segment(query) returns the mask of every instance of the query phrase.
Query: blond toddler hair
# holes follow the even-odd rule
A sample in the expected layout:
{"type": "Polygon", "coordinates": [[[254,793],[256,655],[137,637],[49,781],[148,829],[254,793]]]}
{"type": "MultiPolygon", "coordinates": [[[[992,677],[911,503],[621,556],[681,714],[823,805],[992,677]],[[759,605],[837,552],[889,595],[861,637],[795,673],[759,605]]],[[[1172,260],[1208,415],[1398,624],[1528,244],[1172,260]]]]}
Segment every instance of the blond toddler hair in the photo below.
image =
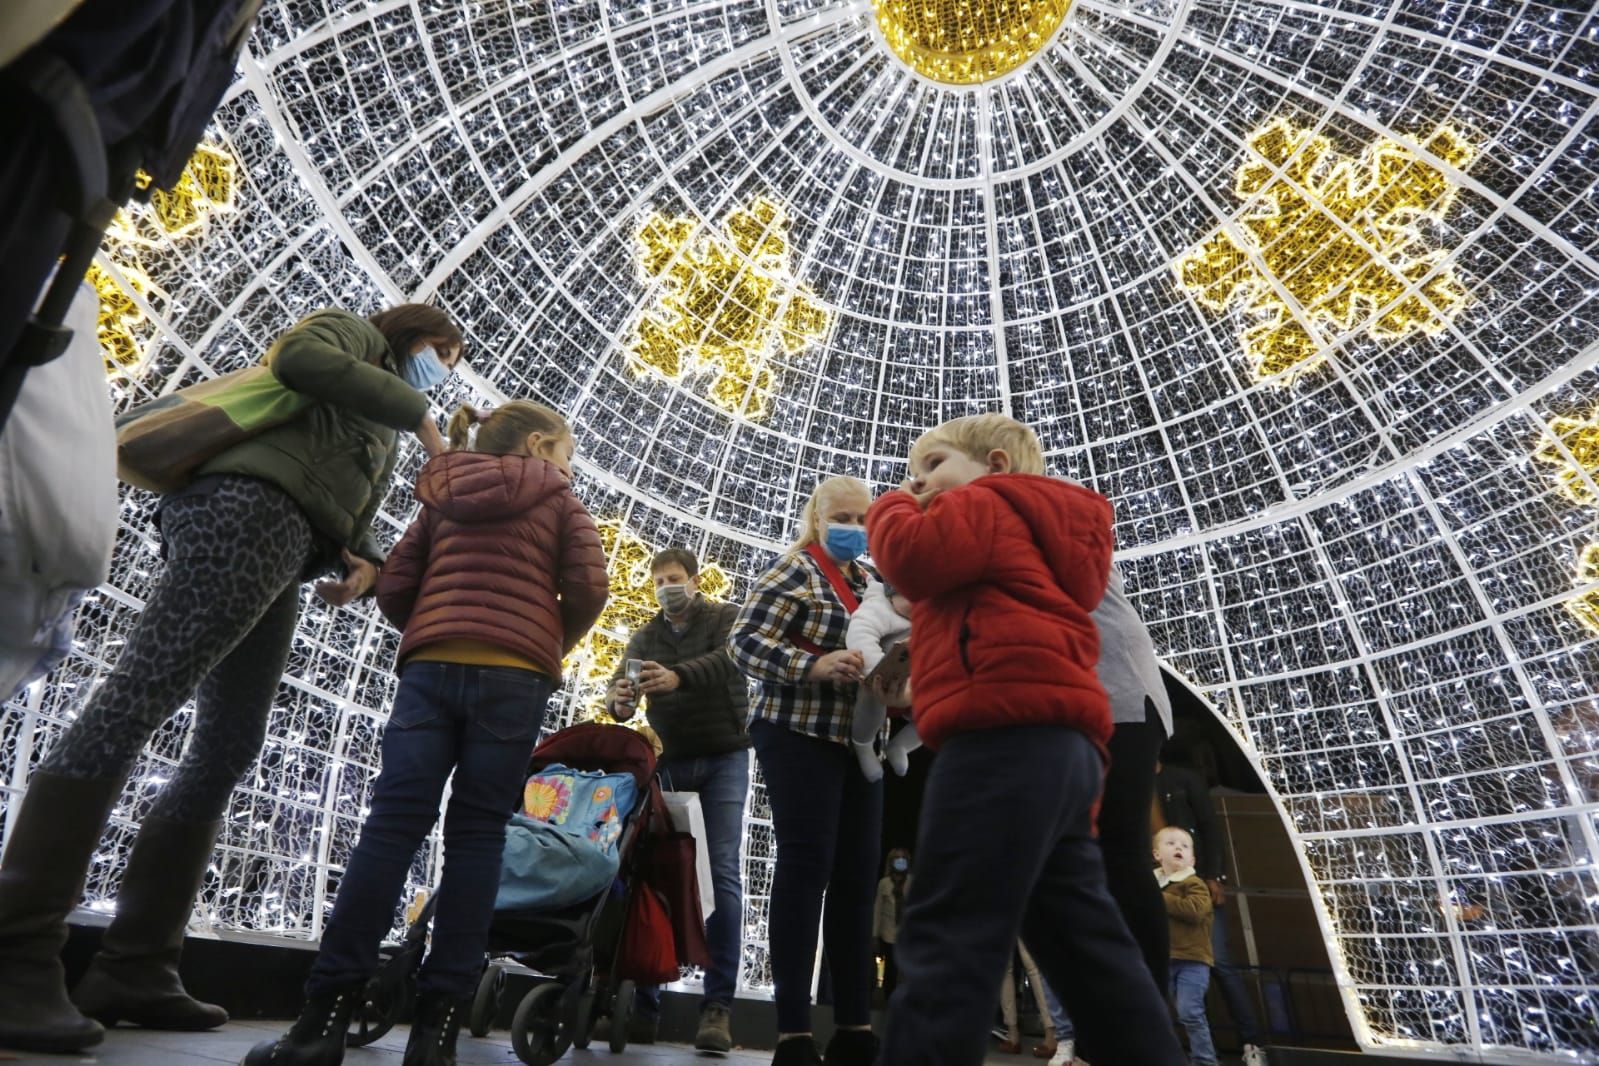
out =
{"type": "Polygon", "coordinates": [[[996,449],[1004,450],[1011,458],[1011,472],[1040,475],[1045,473],[1042,447],[1038,437],[1030,427],[1005,414],[989,413],[958,418],[945,422],[923,434],[912,446],[909,457],[913,466],[931,448],[942,445],[953,448],[980,462],[985,460],[990,452],[996,449]]]}

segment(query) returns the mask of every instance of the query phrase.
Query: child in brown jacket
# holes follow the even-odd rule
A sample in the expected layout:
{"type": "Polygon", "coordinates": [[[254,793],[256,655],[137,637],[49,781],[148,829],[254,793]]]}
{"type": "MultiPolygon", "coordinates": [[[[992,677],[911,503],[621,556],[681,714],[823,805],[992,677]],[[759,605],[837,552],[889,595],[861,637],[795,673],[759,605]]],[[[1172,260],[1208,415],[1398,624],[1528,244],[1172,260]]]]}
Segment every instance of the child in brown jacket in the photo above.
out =
{"type": "Polygon", "coordinates": [[[539,404],[513,400],[484,418],[468,407],[457,412],[448,429],[453,450],[427,462],[416,484],[422,511],[389,557],[377,585],[379,607],[404,632],[399,652],[399,685],[382,744],[382,765],[358,844],[351,855],[307,985],[306,1004],[288,1035],[250,1051],[245,1066],[339,1066],[347,1022],[377,964],[379,944],[390,928],[413,859],[436,821],[446,781],[454,779],[444,821],[445,861],[428,954],[419,974],[420,997],[404,1061],[419,1066],[454,1064],[457,1031],[481,973],[509,817],[520,793],[550,696],[560,683],[562,659],[595,622],[607,598],[606,563],[595,524],[570,489],[573,436],[562,416],[539,404]],[[475,446],[462,450],[475,426],[475,446]]]}
{"type": "Polygon", "coordinates": [[[1194,841],[1182,828],[1167,826],[1155,836],[1154,856],[1159,865],[1154,874],[1162,888],[1170,926],[1170,992],[1176,1004],[1178,1018],[1188,1035],[1190,1059],[1193,1066],[1217,1066],[1218,1062],[1204,1007],[1213,957],[1211,945],[1213,906],[1209,887],[1194,871],[1194,841]]]}

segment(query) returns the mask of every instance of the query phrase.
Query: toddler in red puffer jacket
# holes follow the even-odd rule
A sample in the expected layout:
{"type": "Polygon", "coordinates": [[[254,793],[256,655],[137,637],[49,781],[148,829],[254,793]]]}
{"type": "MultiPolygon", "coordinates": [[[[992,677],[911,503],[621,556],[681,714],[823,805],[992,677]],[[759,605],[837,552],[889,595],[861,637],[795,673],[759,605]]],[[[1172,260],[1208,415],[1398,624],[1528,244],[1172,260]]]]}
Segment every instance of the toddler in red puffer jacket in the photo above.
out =
{"type": "Polygon", "coordinates": [[[382,741],[382,765],[361,835],[345,870],[307,985],[307,1003],[289,1035],[253,1049],[245,1062],[337,1066],[343,1055],[345,1024],[377,966],[379,944],[390,929],[411,863],[437,818],[445,783],[452,781],[443,834],[446,856],[406,1061],[453,1062],[457,1030],[481,974],[509,817],[517,802],[550,696],[559,685],[562,659],[596,621],[607,598],[606,562],[595,524],[570,488],[573,435],[559,414],[539,404],[514,400],[484,417],[467,407],[457,412],[448,427],[452,448],[424,465],[415,491],[423,509],[390,555],[376,585],[379,607],[402,632],[395,702],[382,741]],[[475,427],[473,448],[463,448],[475,427]]]}
{"type": "Polygon", "coordinates": [[[1086,1058],[1132,1066],[1175,1066],[1183,1061],[1161,994],[1107,889],[1094,826],[1112,723],[1107,697],[1096,676],[1098,632],[1090,614],[1106,590],[1113,542],[1110,501],[1086,488],[1044,476],[1043,451],[1033,430],[1005,415],[991,414],[956,419],[927,432],[910,450],[910,481],[876,501],[866,517],[871,556],[884,578],[913,601],[911,673],[915,726],[926,745],[938,749],[923,797],[916,875],[895,950],[901,976],[879,1062],[883,1066],[976,1066],[983,1061],[992,1014],[1019,933],[1077,1025],[1086,1058]]]}

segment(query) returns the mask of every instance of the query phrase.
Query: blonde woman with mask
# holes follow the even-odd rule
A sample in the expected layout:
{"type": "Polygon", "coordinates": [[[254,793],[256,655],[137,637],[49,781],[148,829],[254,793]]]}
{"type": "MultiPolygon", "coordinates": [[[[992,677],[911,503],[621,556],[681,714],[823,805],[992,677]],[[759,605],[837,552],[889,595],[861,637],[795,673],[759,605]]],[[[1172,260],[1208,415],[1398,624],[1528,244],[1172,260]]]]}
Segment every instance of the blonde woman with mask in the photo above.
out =
{"type": "Polygon", "coordinates": [[[803,509],[796,541],[771,569],[759,577],[733,626],[729,646],[735,663],[758,684],[749,730],[767,789],[778,853],[770,896],[769,943],[780,1033],[773,1066],[812,1066],[823,1061],[811,1038],[810,991],[819,920],[832,974],[836,1031],[826,1050],[826,1066],[872,1066],[878,1045],[869,1025],[874,976],[872,929],[882,814],[882,785],[861,775],[851,744],[853,708],[865,664],[862,655],[845,647],[848,624],[872,576],[858,560],[866,548],[865,516],[871,502],[864,484],[851,477],[834,477],[821,483],[803,509]]]}

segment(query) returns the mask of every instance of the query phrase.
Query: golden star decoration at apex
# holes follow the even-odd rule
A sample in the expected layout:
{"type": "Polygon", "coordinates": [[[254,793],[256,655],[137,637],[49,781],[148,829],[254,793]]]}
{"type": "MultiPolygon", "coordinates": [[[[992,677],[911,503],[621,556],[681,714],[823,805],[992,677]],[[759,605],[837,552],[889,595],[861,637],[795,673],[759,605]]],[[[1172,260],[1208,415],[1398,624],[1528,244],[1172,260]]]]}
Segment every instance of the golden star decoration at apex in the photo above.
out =
{"type": "Polygon", "coordinates": [[[792,278],[787,212],[776,200],[761,196],[746,207],[731,211],[717,227],[703,226],[696,218],[650,213],[636,235],[641,275],[659,281],[659,296],[639,317],[627,348],[628,365],[636,374],[657,373],[674,383],[708,374],[713,376],[705,394],[716,407],[755,422],[765,417],[775,390],[777,353],[792,360],[826,335],[832,317],[813,297],[811,289],[792,278]]]}
{"type": "Polygon", "coordinates": [[[873,0],[877,23],[890,50],[915,71],[932,80],[953,85],[973,85],[997,78],[1024,64],[1047,45],[1064,20],[1071,0],[873,0]]]}
{"type": "MultiPolygon", "coordinates": [[[[1549,421],[1549,435],[1533,453],[1535,459],[1559,468],[1553,475],[1559,494],[1578,505],[1599,506],[1599,496],[1595,496],[1594,485],[1599,482],[1599,408],[1595,410],[1587,420],[1559,416],[1549,421]]],[[[1599,588],[1574,595],[1565,603],[1569,612],[1591,631],[1599,634],[1599,588]]],[[[1574,582],[1582,587],[1599,581],[1599,541],[1589,544],[1579,553],[1574,582]]]]}
{"type": "MultiPolygon", "coordinates": [[[[649,546],[619,519],[609,518],[597,520],[603,549],[606,553],[609,599],[597,623],[563,662],[563,672],[572,679],[576,692],[575,707],[594,706],[592,715],[577,715],[606,723],[615,722],[604,710],[603,698],[633,632],[650,621],[658,611],[650,563],[659,548],[649,546]]],[[[701,591],[710,599],[721,599],[731,590],[732,582],[717,564],[702,565],[699,576],[701,591]]],[[[644,725],[643,715],[637,715],[627,724],[636,727],[644,725]]]]}
{"type": "MultiPolygon", "coordinates": [[[[130,204],[116,214],[101,245],[101,257],[111,268],[96,262],[85,277],[99,295],[98,335],[109,374],[129,373],[139,366],[149,330],[140,329],[147,319],[135,295],[147,301],[165,297],[143,266],[142,253],[170,248],[175,242],[203,240],[213,216],[232,211],[237,183],[237,163],[220,145],[201,143],[191,158],[173,189],[152,191],[147,204],[130,204]]],[[[140,188],[147,187],[149,178],[140,172],[140,188]]]]}
{"type": "MultiPolygon", "coordinates": [[[[1442,222],[1459,192],[1447,175],[1393,140],[1382,139],[1365,147],[1357,158],[1340,154],[1325,136],[1278,119],[1247,137],[1248,157],[1235,174],[1234,193],[1245,205],[1234,217],[1235,227],[1221,227],[1174,264],[1178,285],[1206,309],[1221,314],[1236,305],[1250,321],[1240,338],[1255,376],[1285,386],[1322,363],[1338,336],[1361,329],[1375,341],[1441,332],[1470,299],[1443,249],[1428,249],[1419,228],[1424,221],[1442,222]]],[[[1430,153],[1458,171],[1467,168],[1477,152],[1457,130],[1441,125],[1423,142],[1430,153]]]]}

